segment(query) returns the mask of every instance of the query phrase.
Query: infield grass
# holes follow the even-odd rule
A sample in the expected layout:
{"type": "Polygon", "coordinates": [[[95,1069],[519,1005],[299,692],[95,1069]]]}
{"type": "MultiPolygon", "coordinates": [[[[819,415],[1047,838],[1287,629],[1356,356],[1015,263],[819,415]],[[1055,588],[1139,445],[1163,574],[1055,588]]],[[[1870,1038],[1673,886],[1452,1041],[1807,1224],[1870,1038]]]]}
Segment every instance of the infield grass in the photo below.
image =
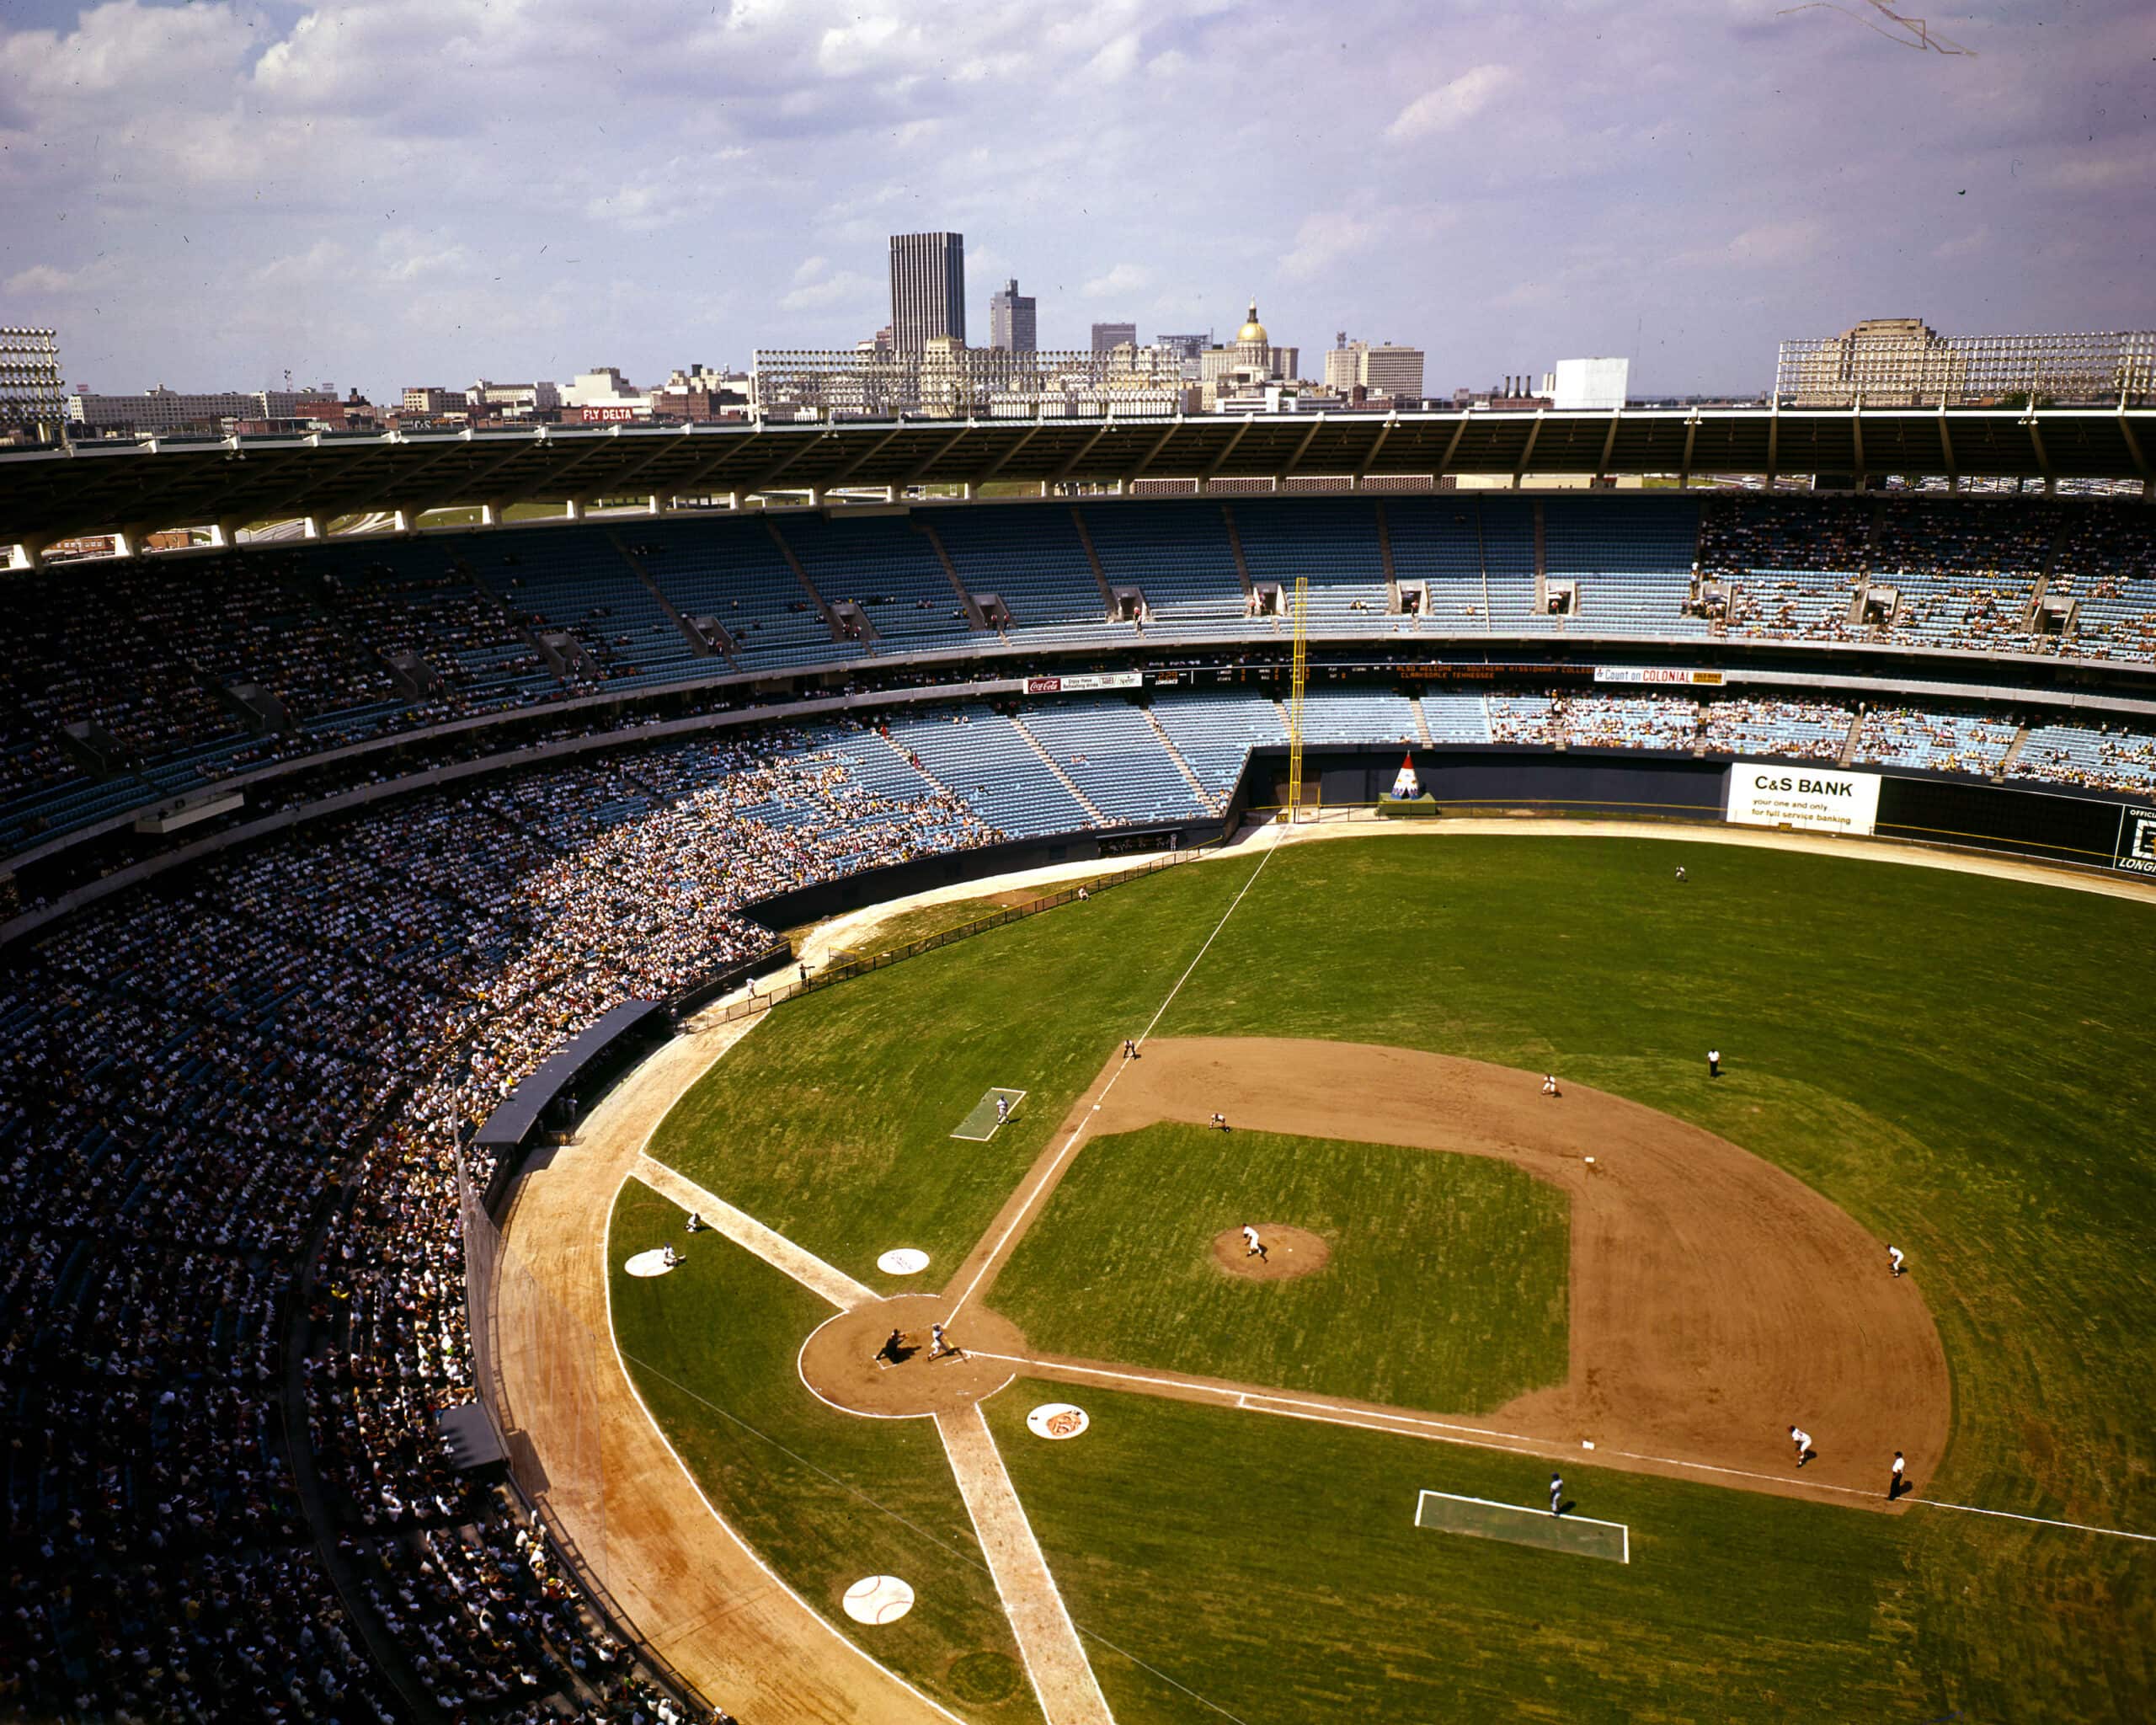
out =
{"type": "Polygon", "coordinates": [[[649,1153],[881,1292],[920,1290],[876,1269],[876,1258],[894,1246],[928,1251],[933,1268],[919,1284],[938,1286],[975,1243],[1081,1092],[1125,1037],[1140,1033],[1255,865],[1241,860],[1224,865],[1185,865],[786,1003],[694,1087],[655,1132],[649,1153]],[[996,1086],[1027,1091],[1025,1107],[985,1144],[953,1140],[950,1132],[996,1086]]]}
{"type": "Polygon", "coordinates": [[[718,1511],[795,1589],[876,1658],[941,1700],[993,1725],[1039,1725],[1041,1716],[1029,1685],[990,1680],[1017,1674],[1016,1648],[935,1426],[929,1419],[873,1420],[844,1414],[811,1397],[794,1369],[799,1343],[835,1310],[779,1271],[714,1232],[700,1233],[687,1247],[685,1263],[662,1278],[631,1278],[620,1267],[635,1250],[680,1238],[681,1210],[633,1179],[622,1187],[610,1226],[611,1300],[616,1340],[641,1396],[718,1511]],[[870,1629],[846,1619],[839,1601],[852,1583],[875,1574],[895,1574],[915,1586],[916,1605],[899,1623],[870,1629]],[[990,1705],[974,1697],[1007,1690],[1006,1699],[990,1705]]]}
{"type": "MultiPolygon", "coordinates": [[[[1437,831],[1301,845],[1278,852],[1161,1023],[1160,1034],[1304,1036],[1428,1049],[1587,1083],[1697,1124],[1787,1169],[1899,1246],[1940,1329],[1956,1395],[1951,1448],[1922,1496],[2156,1533],[2156,1450],[2148,1402],[2156,1369],[2156,909],[2143,902],[1870,861],[1679,841],[1465,836],[1437,831]],[[1709,1082],[1703,1054],[1718,1044],[1727,1076],[1709,1082]]],[[[1630,1524],[1629,1568],[1415,1532],[1412,1505],[1421,1487],[1529,1502],[1543,1480],[1487,1453],[1227,1410],[1088,1392],[1095,1430],[1053,1447],[1009,1432],[1029,1405],[1015,1386],[989,1405],[1027,1507],[1081,1621],[1245,1720],[1481,1718],[2133,1720],[2156,1715],[2156,1547],[1919,1506],[1897,1518],[1610,1471],[1566,1471],[1582,1512],[1630,1524]]],[[[1150,1017],[1251,870],[1241,857],[1178,868],[780,1008],[676,1109],[654,1152],[874,1285],[877,1251],[915,1243],[954,1267],[1119,1039],[1150,1017]],[[1031,1089],[1026,1117],[989,1146],[958,1146],[942,1135],[994,1083],[1031,1089]]],[[[1123,1719],[1217,1719],[1164,1682],[1096,1649],[1103,1684],[1123,1719]]],[[[1139,1338],[1161,1323],[1160,1290],[1139,1281],[1118,1311],[1104,1282],[1097,1322],[1139,1338]]],[[[1186,1344],[1220,1359],[1242,1345],[1225,1310],[1208,1311],[1186,1344]]],[[[1078,1296],[1075,1251],[1045,1235],[1034,1269],[1078,1296]]],[[[1030,1238],[995,1295],[1006,1311],[1032,1297],[1018,1276],[1030,1238]]]]}
{"type": "Polygon", "coordinates": [[[985,1297],[1043,1351],[1405,1407],[1479,1413],[1566,1376],[1569,1201],[1559,1190],[1502,1162],[1402,1147],[1165,1124],[1089,1140],[985,1297]],[[1247,1221],[1292,1225],[1320,1235],[1331,1250],[1325,1268],[1279,1281],[1235,1278],[1214,1262],[1213,1238],[1247,1221]]]}

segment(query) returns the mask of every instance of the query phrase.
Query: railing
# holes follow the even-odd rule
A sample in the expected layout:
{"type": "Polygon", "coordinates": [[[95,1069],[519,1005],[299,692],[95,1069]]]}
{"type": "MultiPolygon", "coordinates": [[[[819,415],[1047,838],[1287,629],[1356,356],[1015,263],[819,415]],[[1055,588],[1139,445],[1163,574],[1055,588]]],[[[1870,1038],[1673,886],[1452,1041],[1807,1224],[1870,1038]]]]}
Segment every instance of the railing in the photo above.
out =
{"type": "MultiPolygon", "coordinates": [[[[1139,866],[1120,868],[1114,873],[1054,892],[876,954],[846,960],[810,975],[804,973],[765,992],[752,992],[716,1012],[705,1022],[715,1024],[733,1023],[790,1001],[1059,907],[1138,879],[1145,878],[1199,856],[1214,846],[1166,851],[1139,866]]],[[[1102,858],[1108,866],[1114,867],[1114,858],[1102,858]]],[[[1225,843],[1225,836],[1213,845],[1225,843]]]]}

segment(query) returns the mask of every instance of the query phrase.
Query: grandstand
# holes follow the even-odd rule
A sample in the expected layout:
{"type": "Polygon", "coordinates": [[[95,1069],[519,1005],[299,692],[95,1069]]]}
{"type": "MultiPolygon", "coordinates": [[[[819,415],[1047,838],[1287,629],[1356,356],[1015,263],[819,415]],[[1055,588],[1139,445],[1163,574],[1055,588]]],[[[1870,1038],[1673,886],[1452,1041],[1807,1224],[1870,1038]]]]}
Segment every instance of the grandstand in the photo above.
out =
{"type": "MultiPolygon", "coordinates": [[[[16,650],[0,667],[0,840],[11,882],[0,982],[0,1218],[15,1247],[0,1282],[10,1521],[35,1605],[0,1624],[0,1658],[27,1709],[138,1709],[151,1680],[100,1651],[104,1625],[131,1623],[163,1661],[185,1656],[177,1601],[195,1599],[214,1627],[271,1623],[313,1717],[387,1719],[420,1696],[478,1717],[654,1692],[517,1495],[451,1465],[439,1420],[478,1394],[459,1247],[460,1173],[483,1189],[497,1169],[475,1130],[559,1048],[627,1004],[685,1007],[772,957],[757,907],[914,863],[952,870],[1203,839],[1268,802],[1285,744],[1286,598],[1305,580],[1314,668],[1302,719],[1317,786],[1388,776],[1404,750],[1432,775],[1476,772],[1476,806],[1542,806],[1640,768],[1711,786],[1746,759],[1870,767],[1919,793],[2012,798],[2021,786],[2106,814],[2156,793],[2156,537],[2145,505],[2124,500],[1529,492],[1048,499],[1036,501],[667,515],[223,547],[15,574],[16,650]],[[475,1590],[516,1600],[514,1633],[475,1616],[475,1590]],[[1726,617],[1699,602],[1702,583],[1728,589],[1726,617]]],[[[227,1658],[190,1668],[204,1717],[260,1712],[258,1673],[227,1658]]],[[[1006,457],[1013,475],[1075,441],[1057,427],[1006,457]]]]}

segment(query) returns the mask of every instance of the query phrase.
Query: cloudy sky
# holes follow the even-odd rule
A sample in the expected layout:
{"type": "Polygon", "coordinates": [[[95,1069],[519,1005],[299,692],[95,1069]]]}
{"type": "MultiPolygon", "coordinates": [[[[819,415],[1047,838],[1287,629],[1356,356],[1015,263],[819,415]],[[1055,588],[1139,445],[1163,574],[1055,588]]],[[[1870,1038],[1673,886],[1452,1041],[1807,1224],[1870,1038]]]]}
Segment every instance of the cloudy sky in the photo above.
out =
{"type": "Polygon", "coordinates": [[[0,9],[0,323],[57,325],[68,378],[102,389],[264,387],[283,374],[385,394],[408,383],[555,378],[610,363],[645,382],[691,360],[745,366],[755,345],[848,345],[889,319],[883,241],[890,232],[952,227],[966,234],[973,339],[985,339],[988,296],[1008,274],[1038,298],[1042,345],[1084,345],[1094,318],[1230,335],[1253,292],[1274,338],[1315,353],[1336,331],[1423,345],[1433,393],[1583,354],[1630,354],[1636,390],[1758,390],[1770,381],[1777,339],[1833,333],[1863,316],[1919,314],[1948,334],[2156,325],[2156,7],[2145,0],[2017,0],[1924,15],[1938,53],[1869,0],[1786,8],[1772,0],[1580,0],[1534,6],[1456,0],[363,0],[317,5],[8,0],[0,9]]]}

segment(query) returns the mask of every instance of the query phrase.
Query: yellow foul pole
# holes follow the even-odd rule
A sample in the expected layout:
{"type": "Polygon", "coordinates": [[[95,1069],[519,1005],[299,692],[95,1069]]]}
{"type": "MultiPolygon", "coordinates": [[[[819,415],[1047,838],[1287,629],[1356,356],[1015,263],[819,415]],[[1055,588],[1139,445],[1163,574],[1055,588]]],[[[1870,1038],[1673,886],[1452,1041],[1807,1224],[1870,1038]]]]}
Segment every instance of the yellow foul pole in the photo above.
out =
{"type": "Polygon", "coordinates": [[[1307,577],[1296,577],[1293,616],[1293,666],[1289,718],[1289,771],[1287,819],[1291,823],[1298,819],[1301,796],[1303,748],[1302,722],[1307,672],[1305,620],[1307,577]]]}

